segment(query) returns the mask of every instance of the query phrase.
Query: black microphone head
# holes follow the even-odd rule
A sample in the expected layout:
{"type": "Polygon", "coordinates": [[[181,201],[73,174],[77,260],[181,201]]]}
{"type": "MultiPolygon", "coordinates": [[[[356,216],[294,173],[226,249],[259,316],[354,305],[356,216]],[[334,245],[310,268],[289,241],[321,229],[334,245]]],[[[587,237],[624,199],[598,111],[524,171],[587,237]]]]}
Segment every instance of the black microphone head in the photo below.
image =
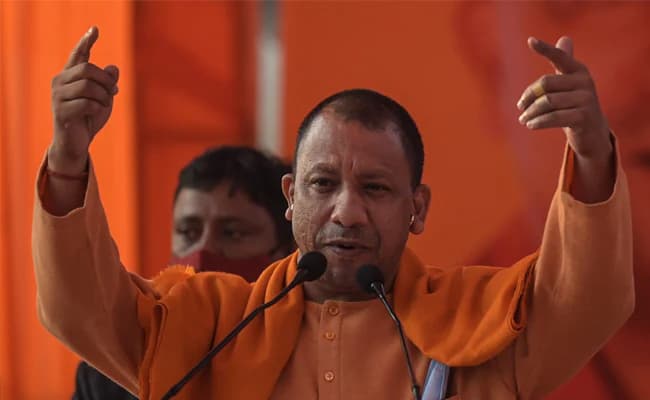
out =
{"type": "Polygon", "coordinates": [[[383,284],[384,280],[383,274],[377,266],[369,264],[367,264],[360,267],[357,272],[356,276],[357,282],[362,289],[369,293],[374,294],[375,292],[373,288],[372,289],[372,284],[376,282],[383,284]]]}
{"type": "Polygon", "coordinates": [[[306,270],[307,272],[304,276],[302,280],[303,282],[316,280],[322,276],[326,269],[327,265],[327,260],[325,256],[321,253],[316,251],[312,251],[303,255],[300,259],[297,266],[298,270],[306,270]]]}

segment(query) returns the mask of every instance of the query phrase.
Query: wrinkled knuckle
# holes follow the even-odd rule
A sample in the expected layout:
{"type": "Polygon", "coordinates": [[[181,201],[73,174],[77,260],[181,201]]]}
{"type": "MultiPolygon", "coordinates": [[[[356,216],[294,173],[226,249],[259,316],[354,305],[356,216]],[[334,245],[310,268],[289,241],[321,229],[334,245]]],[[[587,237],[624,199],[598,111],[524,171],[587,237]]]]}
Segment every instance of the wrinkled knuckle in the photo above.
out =
{"type": "Polygon", "coordinates": [[[87,79],[84,79],[80,81],[80,89],[85,93],[89,92],[87,91],[92,91],[92,85],[91,81],[87,79]]]}
{"type": "Polygon", "coordinates": [[[539,83],[543,90],[548,91],[550,88],[551,76],[549,75],[545,75],[540,78],[539,83]]]}
{"type": "Polygon", "coordinates": [[[551,109],[556,106],[555,105],[556,100],[554,96],[550,94],[546,94],[543,96],[543,100],[547,107],[551,109]]]}

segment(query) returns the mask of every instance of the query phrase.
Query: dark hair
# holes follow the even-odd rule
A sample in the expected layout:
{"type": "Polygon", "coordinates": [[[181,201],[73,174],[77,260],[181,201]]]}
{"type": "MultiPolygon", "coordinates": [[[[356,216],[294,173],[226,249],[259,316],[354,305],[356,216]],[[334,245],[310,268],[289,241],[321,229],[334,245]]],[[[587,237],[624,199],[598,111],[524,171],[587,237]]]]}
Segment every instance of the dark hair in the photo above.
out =
{"type": "Polygon", "coordinates": [[[349,89],[337,93],[323,100],[310,111],[304,119],[299,127],[293,162],[294,172],[300,146],[314,120],[326,109],[330,109],[347,121],[357,121],[369,130],[380,130],[385,128],[387,124],[393,123],[399,130],[403,147],[411,170],[411,182],[413,189],[421,183],[424,160],[424,151],[422,138],[415,122],[403,106],[394,100],[378,92],[367,89],[349,89]]]}
{"type": "Polygon", "coordinates": [[[284,215],[287,205],[281,189],[281,179],[284,174],[292,172],[290,165],[273,156],[267,155],[250,147],[236,146],[224,146],[209,149],[186,165],[180,172],[174,198],[176,200],[181,190],[186,188],[204,191],[210,191],[222,182],[231,183],[231,193],[241,190],[256,204],[264,208],[270,215],[274,223],[279,245],[290,250],[294,248],[291,223],[285,219],[284,215]]]}

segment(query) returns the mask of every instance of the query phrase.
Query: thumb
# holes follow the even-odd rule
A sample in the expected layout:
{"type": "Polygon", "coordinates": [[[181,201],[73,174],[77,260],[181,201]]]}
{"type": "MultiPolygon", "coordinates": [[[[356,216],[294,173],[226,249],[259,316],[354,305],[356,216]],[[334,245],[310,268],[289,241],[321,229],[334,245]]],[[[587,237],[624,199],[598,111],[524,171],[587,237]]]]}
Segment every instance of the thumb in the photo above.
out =
{"type": "Polygon", "coordinates": [[[104,71],[108,73],[114,78],[115,82],[117,82],[119,77],[119,70],[117,66],[113,65],[106,65],[108,66],[104,67],[104,71]]]}
{"type": "Polygon", "coordinates": [[[113,65],[109,65],[105,67],[104,66],[104,71],[111,75],[114,81],[113,92],[112,90],[112,95],[116,95],[117,94],[119,89],[118,88],[117,84],[119,79],[119,70],[117,66],[113,65]]]}
{"type": "Polygon", "coordinates": [[[569,37],[565,36],[562,36],[556,43],[555,47],[563,51],[569,55],[569,56],[573,56],[573,42],[569,37]]]}

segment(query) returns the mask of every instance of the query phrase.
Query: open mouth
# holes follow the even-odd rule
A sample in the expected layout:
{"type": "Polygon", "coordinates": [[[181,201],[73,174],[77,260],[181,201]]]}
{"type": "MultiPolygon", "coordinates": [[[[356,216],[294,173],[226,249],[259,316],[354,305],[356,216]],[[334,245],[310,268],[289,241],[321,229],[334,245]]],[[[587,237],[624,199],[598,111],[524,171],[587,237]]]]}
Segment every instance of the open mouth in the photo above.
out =
{"type": "Polygon", "coordinates": [[[336,254],[347,256],[351,256],[368,250],[367,246],[364,246],[359,243],[340,241],[335,241],[327,244],[326,247],[336,254]]]}

